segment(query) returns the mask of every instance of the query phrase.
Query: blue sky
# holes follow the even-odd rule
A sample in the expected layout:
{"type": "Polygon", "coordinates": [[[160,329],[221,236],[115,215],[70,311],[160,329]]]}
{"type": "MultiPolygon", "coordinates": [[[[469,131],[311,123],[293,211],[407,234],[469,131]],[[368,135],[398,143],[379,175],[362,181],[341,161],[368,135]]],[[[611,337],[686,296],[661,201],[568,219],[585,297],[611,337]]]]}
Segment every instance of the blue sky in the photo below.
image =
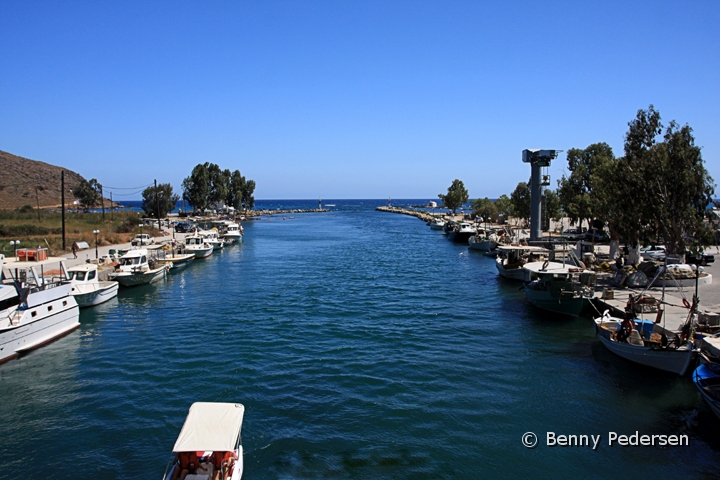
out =
{"type": "MultiPolygon", "coordinates": [[[[5,0],[0,5],[0,150],[68,168],[109,187],[128,188],[157,182],[172,184],[176,192],[196,164],[208,161],[241,173],[257,182],[256,199],[329,198],[433,198],[446,191],[454,178],[463,180],[472,198],[506,195],[530,176],[530,167],[520,161],[523,148],[570,149],[606,141],[620,157],[627,126],[638,110],[653,104],[667,124],[671,119],[692,127],[711,176],[720,182],[720,1],[577,2],[387,1],[42,2],[5,0]]],[[[553,187],[567,165],[564,153],[550,167],[553,187]]]]}

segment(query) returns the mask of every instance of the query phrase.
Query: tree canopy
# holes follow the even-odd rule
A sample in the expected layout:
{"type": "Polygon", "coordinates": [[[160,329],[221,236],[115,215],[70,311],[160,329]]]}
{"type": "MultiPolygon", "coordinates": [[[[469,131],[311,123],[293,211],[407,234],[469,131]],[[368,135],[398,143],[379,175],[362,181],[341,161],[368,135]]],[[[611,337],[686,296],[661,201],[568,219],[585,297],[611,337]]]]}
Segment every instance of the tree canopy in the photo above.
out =
{"type": "Polygon", "coordinates": [[[95,178],[88,181],[84,179],[72,190],[73,195],[81,202],[83,210],[86,212],[90,209],[95,207],[101,202],[101,191],[102,187],[95,178]]]}
{"type": "Polygon", "coordinates": [[[455,214],[457,209],[461,207],[464,203],[468,201],[469,197],[468,191],[466,190],[462,181],[455,179],[450,186],[446,195],[440,194],[438,196],[441,200],[445,208],[447,208],[455,214]]]}
{"type": "Polygon", "coordinates": [[[166,217],[168,213],[174,209],[179,198],[179,196],[173,193],[173,188],[169,182],[164,184],[158,184],[157,187],[151,186],[145,189],[142,193],[142,208],[147,216],[154,216],[159,214],[161,218],[166,217]]]}
{"type": "Polygon", "coordinates": [[[253,208],[254,204],[253,194],[255,187],[255,181],[245,179],[238,169],[232,172],[228,169],[222,170],[215,164],[207,162],[203,164],[197,164],[190,176],[184,179],[182,186],[183,190],[183,198],[187,201],[197,210],[224,205],[232,206],[237,209],[243,207],[247,209],[253,208]]]}
{"type": "Polygon", "coordinates": [[[527,182],[520,182],[510,196],[511,207],[510,208],[510,214],[514,217],[522,219],[526,225],[530,217],[531,203],[531,193],[527,182]]]}
{"type": "Polygon", "coordinates": [[[471,207],[473,208],[474,214],[478,217],[482,217],[484,221],[497,222],[498,210],[494,202],[487,197],[486,197],[482,199],[476,199],[471,202],[471,207]]]}

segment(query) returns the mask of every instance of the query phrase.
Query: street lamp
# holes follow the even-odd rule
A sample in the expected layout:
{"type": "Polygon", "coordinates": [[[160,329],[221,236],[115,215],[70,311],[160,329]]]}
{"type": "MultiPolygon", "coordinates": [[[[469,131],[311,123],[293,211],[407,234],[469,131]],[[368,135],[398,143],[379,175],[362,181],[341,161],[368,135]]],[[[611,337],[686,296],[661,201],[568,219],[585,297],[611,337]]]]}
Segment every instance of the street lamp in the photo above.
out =
{"type": "Polygon", "coordinates": [[[12,241],[11,239],[10,244],[14,249],[14,256],[17,257],[17,250],[21,242],[18,240],[12,241]]]}
{"type": "Polygon", "coordinates": [[[93,230],[93,232],[95,236],[95,240],[96,258],[96,263],[98,260],[98,234],[101,232],[98,230],[93,230]]]}

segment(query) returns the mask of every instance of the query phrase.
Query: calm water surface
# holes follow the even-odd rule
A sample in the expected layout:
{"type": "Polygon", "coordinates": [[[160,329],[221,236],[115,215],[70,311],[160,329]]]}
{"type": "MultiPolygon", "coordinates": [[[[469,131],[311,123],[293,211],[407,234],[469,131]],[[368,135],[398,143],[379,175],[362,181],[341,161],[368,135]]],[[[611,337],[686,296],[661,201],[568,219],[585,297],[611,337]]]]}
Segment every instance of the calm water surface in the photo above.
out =
{"type": "Polygon", "coordinates": [[[519,285],[498,280],[492,259],[453,244],[415,218],[373,211],[380,202],[339,201],[331,213],[295,215],[247,222],[245,242],[176,272],[160,284],[123,290],[114,302],[81,312],[82,328],[53,344],[0,367],[0,398],[3,412],[0,424],[0,478],[161,478],[190,403],[197,401],[241,402],[247,407],[243,432],[246,478],[610,478],[716,478],[720,476],[718,421],[702,402],[689,378],[679,378],[636,367],[609,354],[595,338],[590,319],[558,320],[527,305],[519,285]],[[608,432],[635,434],[688,434],[689,447],[608,447],[608,432]],[[545,446],[545,433],[603,435],[599,448],[545,446]],[[530,430],[541,436],[538,448],[524,448],[520,438],[530,430]]]}

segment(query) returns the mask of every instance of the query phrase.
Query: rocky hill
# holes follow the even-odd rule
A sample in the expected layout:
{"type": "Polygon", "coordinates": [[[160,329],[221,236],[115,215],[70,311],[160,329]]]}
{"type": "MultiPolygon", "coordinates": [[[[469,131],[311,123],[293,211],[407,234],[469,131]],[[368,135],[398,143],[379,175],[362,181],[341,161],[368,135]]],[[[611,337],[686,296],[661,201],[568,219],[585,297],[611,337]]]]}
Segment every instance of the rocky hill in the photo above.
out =
{"type": "Polygon", "coordinates": [[[83,180],[82,176],[72,171],[42,162],[20,157],[0,150],[0,209],[9,210],[21,207],[28,204],[35,208],[39,202],[41,208],[59,207],[61,203],[61,172],[65,170],[65,203],[67,207],[72,205],[74,198],[71,191],[83,180]]]}

